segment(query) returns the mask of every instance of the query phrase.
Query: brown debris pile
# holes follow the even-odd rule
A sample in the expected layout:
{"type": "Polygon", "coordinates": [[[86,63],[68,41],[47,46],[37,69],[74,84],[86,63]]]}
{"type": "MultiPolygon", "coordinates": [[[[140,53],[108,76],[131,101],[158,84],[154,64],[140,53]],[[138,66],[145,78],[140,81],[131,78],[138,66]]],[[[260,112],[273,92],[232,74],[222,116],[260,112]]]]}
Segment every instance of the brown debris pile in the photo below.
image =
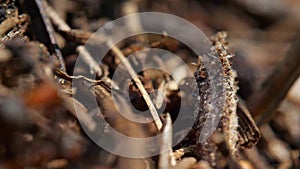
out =
{"type": "MultiPolygon", "coordinates": [[[[212,1],[146,0],[111,1],[93,0],[86,1],[54,0],[7,0],[0,3],[0,169],[39,168],[55,169],[66,168],[105,169],[120,168],[181,169],[242,168],[247,169],[300,168],[300,141],[299,86],[298,82],[289,90],[300,74],[299,39],[296,35],[299,28],[299,12],[288,8],[299,2],[278,0],[274,3],[265,0],[252,2],[245,0],[212,1]],[[153,11],[170,13],[187,19],[210,36],[219,30],[226,30],[213,35],[210,40],[212,45],[207,56],[216,58],[222,66],[218,73],[222,76],[214,85],[203,60],[203,56],[198,56],[182,42],[169,36],[165,31],[161,35],[149,33],[130,37],[112,45],[109,38],[103,35],[92,36],[100,27],[112,20],[125,15],[143,11],[153,11]],[[96,143],[110,136],[115,130],[126,136],[137,138],[145,138],[162,134],[162,139],[152,144],[159,144],[160,150],[166,150],[150,157],[129,158],[110,152],[96,143]],[[166,50],[179,56],[193,72],[193,77],[186,77],[183,71],[178,73],[184,79],[177,83],[168,73],[150,68],[136,73],[134,69],[140,65],[146,65],[150,58],[163,67],[171,66],[156,55],[126,59],[138,52],[149,47],[166,50]],[[84,45],[87,41],[93,44],[103,44],[111,46],[100,65],[84,45]],[[178,133],[174,134],[172,125],[179,117],[179,111],[185,112],[183,120],[195,122],[189,131],[182,127],[178,133]],[[118,69],[129,74],[129,79],[125,75],[121,82],[114,81],[113,74],[118,69]],[[211,125],[215,119],[219,119],[215,131],[211,125]],[[210,92],[213,84],[220,93],[210,92]],[[271,3],[273,11],[262,7],[271,3]],[[178,137],[182,138],[178,144],[171,143],[178,137]],[[76,66],[76,60],[80,60],[85,64],[76,66]],[[96,141],[88,135],[92,133],[96,135],[96,141]],[[124,97],[124,90],[128,90],[128,97],[124,97]],[[195,107],[195,112],[188,111],[190,107],[195,107]],[[214,101],[219,109],[211,106],[214,101]],[[223,102],[218,102],[219,98],[224,96],[223,102]],[[129,119],[149,122],[140,123],[129,119]],[[282,30],[286,25],[289,31],[282,30]],[[178,135],[187,132],[183,137],[178,135]],[[231,50],[235,50],[235,57],[231,50]]],[[[111,143],[117,150],[132,151],[138,154],[156,151],[151,144],[138,144],[128,141],[127,147],[120,147],[118,143],[127,141],[112,137],[111,143]]],[[[137,20],[131,20],[130,29],[142,29],[137,20]]],[[[217,63],[210,63],[212,69],[217,63]]]]}

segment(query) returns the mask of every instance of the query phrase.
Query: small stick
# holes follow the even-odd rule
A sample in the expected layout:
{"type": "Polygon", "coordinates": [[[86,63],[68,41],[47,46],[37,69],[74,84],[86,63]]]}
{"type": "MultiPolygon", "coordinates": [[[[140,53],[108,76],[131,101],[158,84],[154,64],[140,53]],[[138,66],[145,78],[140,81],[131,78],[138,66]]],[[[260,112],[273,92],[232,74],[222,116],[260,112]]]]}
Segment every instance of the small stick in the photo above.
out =
{"type": "Polygon", "coordinates": [[[57,26],[59,30],[68,31],[72,30],[71,29],[69,25],[63,20],[51,6],[46,2],[45,5],[46,12],[47,12],[53,24],[57,26]]]}
{"type": "MultiPolygon", "coordinates": [[[[137,14],[139,12],[138,5],[136,1],[132,1],[126,1],[122,6],[122,12],[123,16],[132,15],[129,17],[125,18],[126,20],[126,26],[130,31],[135,33],[140,32],[142,32],[142,26],[139,15],[134,15],[137,14]]],[[[142,42],[146,42],[148,41],[145,35],[140,35],[136,37],[142,42]]]]}
{"type": "Polygon", "coordinates": [[[135,83],[140,91],[147,105],[148,106],[157,128],[159,131],[162,127],[162,123],[157,112],[155,107],[151,99],[143,85],[137,74],[132,67],[129,62],[119,48],[113,44],[112,43],[109,39],[107,45],[111,48],[112,52],[119,58],[126,68],[127,68],[128,72],[135,83]]]}
{"type": "Polygon", "coordinates": [[[91,38],[92,42],[96,41],[95,42],[100,44],[103,43],[106,38],[104,35],[97,35],[96,33],[95,37],[91,36],[93,35],[93,32],[82,30],[72,29],[55,11],[48,3],[46,3],[45,7],[48,14],[52,23],[55,25],[63,37],[69,40],[71,40],[79,43],[84,44],[91,38]]]}
{"type": "MultiPolygon", "coordinates": [[[[126,24],[129,29],[130,30],[134,32],[139,32],[143,29],[142,28],[139,16],[137,14],[136,16],[132,16],[129,18],[125,20],[127,20],[127,24],[126,24]]],[[[137,13],[139,12],[138,10],[137,3],[133,1],[128,1],[124,3],[122,7],[122,13],[124,16],[128,15],[132,15],[137,13]]]]}
{"type": "Polygon", "coordinates": [[[160,109],[162,106],[163,105],[166,94],[166,80],[163,80],[159,86],[157,92],[157,96],[155,104],[158,109],[160,109]]]}
{"type": "MultiPolygon", "coordinates": [[[[162,151],[159,157],[159,161],[158,166],[159,169],[170,169],[172,165],[171,159],[172,149],[172,122],[169,114],[167,114],[165,119],[164,122],[164,127],[162,133],[161,147],[161,151],[162,151]]],[[[175,160],[176,159],[172,160],[175,161],[175,160]]]]}
{"type": "Polygon", "coordinates": [[[79,55],[82,60],[90,67],[91,71],[96,72],[97,76],[101,77],[100,76],[102,75],[102,71],[101,69],[96,62],[92,57],[88,51],[85,47],[80,45],[80,46],[77,47],[76,50],[80,55],[79,55]]]}
{"type": "MultiPolygon", "coordinates": [[[[57,26],[60,31],[66,32],[74,32],[74,30],[72,31],[72,30],[68,24],[60,17],[48,3],[46,3],[45,7],[48,14],[52,22],[57,26]]],[[[95,71],[98,76],[100,76],[102,75],[102,71],[101,69],[85,47],[86,46],[78,46],[76,49],[77,52],[81,54],[83,61],[89,66],[92,71],[95,71]]],[[[86,39],[90,38],[91,34],[87,34],[86,39]]]]}
{"type": "Polygon", "coordinates": [[[293,43],[283,59],[276,66],[271,74],[264,82],[257,91],[255,91],[248,101],[248,106],[251,112],[257,119],[259,125],[261,125],[267,121],[268,121],[272,114],[286,95],[293,83],[296,81],[300,74],[300,47],[299,49],[300,43],[300,37],[298,37],[294,43],[293,43]]]}
{"type": "Polygon", "coordinates": [[[64,71],[66,71],[64,60],[60,50],[57,44],[57,42],[54,34],[54,30],[51,23],[46,11],[45,10],[45,0],[26,0],[24,2],[31,17],[33,24],[32,23],[35,32],[37,33],[37,39],[42,43],[49,48],[50,53],[56,55],[57,58],[60,64],[60,68],[64,71]]]}
{"type": "Polygon", "coordinates": [[[63,79],[68,81],[72,81],[74,79],[78,80],[81,79],[86,81],[90,83],[92,83],[96,85],[96,84],[100,84],[104,82],[103,80],[96,80],[90,79],[86,77],[81,75],[75,76],[71,76],[69,75],[65,72],[61,70],[57,69],[55,72],[55,75],[63,79]]]}

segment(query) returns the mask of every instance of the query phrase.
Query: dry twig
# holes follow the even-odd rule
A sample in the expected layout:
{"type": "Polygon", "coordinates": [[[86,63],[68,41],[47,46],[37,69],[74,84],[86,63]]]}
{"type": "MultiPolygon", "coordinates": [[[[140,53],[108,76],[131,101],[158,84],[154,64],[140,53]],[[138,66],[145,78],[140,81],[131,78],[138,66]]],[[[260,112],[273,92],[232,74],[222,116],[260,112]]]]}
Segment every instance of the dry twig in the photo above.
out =
{"type": "Polygon", "coordinates": [[[257,120],[260,125],[268,121],[279,104],[285,97],[292,84],[296,81],[300,74],[300,47],[299,49],[300,41],[299,36],[296,41],[292,44],[289,50],[286,54],[284,58],[280,61],[274,69],[270,76],[263,82],[259,89],[253,92],[248,101],[248,106],[251,112],[257,120]]]}
{"type": "Polygon", "coordinates": [[[164,127],[162,131],[163,135],[161,142],[161,151],[162,151],[159,157],[159,161],[158,166],[159,169],[170,169],[173,164],[171,163],[176,159],[170,159],[172,158],[171,153],[172,155],[172,123],[171,118],[169,114],[167,114],[165,119],[164,122],[164,127]]]}
{"type": "Polygon", "coordinates": [[[60,67],[64,72],[66,69],[63,57],[59,48],[57,44],[57,41],[55,37],[54,30],[50,21],[47,13],[45,10],[45,0],[29,0],[24,2],[28,9],[28,11],[31,17],[31,19],[34,24],[33,25],[35,32],[38,32],[37,37],[37,39],[48,47],[50,51],[50,53],[56,55],[60,64],[60,67]]]}
{"type": "Polygon", "coordinates": [[[155,123],[158,130],[160,130],[162,127],[162,123],[159,117],[155,107],[149,95],[143,85],[137,74],[132,67],[129,62],[119,48],[113,44],[112,43],[111,41],[108,41],[108,46],[111,47],[112,52],[120,59],[122,64],[127,68],[128,72],[135,83],[140,91],[150,111],[155,123]]]}
{"type": "Polygon", "coordinates": [[[96,62],[92,57],[88,51],[84,46],[78,46],[76,49],[76,50],[79,54],[80,58],[90,67],[91,73],[96,72],[97,76],[102,76],[102,71],[98,64],[96,62]]]}

